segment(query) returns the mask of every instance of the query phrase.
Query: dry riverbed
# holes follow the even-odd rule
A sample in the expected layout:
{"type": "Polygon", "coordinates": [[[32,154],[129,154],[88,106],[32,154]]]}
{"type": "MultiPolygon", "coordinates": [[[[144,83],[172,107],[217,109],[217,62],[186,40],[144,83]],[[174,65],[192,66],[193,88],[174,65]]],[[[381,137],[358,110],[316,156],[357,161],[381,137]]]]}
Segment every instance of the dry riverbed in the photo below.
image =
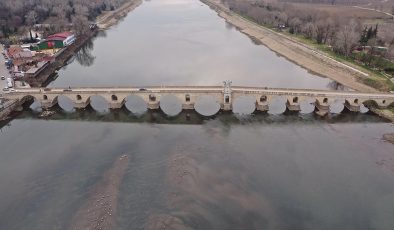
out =
{"type": "Polygon", "coordinates": [[[87,200],[76,213],[71,223],[70,230],[88,229],[107,230],[116,229],[116,214],[118,202],[119,187],[127,170],[129,160],[127,155],[123,155],[117,159],[109,170],[103,174],[102,178],[89,193],[87,200]]]}

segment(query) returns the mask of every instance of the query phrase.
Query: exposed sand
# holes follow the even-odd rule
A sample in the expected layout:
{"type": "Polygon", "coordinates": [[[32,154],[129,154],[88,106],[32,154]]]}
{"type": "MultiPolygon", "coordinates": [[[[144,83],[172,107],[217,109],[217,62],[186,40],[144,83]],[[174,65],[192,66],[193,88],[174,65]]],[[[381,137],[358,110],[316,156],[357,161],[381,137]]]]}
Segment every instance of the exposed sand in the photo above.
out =
{"type": "Polygon", "coordinates": [[[394,133],[390,133],[388,134],[384,134],[383,137],[384,140],[389,142],[393,144],[394,144],[394,133]]]}
{"type": "Polygon", "coordinates": [[[394,113],[388,109],[379,109],[371,107],[369,109],[374,113],[381,117],[385,118],[391,121],[392,122],[394,122],[394,113]]]}
{"type": "Polygon", "coordinates": [[[378,91],[358,81],[357,79],[365,78],[367,73],[359,70],[350,64],[341,63],[327,56],[314,48],[301,43],[287,36],[256,24],[241,17],[228,9],[218,0],[200,0],[209,6],[217,12],[219,16],[223,18],[228,22],[236,27],[243,33],[260,42],[275,52],[285,57],[291,61],[319,75],[329,78],[357,91],[371,92],[378,91]]]}
{"type": "Polygon", "coordinates": [[[127,169],[129,160],[127,155],[123,155],[116,160],[111,168],[103,174],[102,178],[89,193],[87,200],[76,213],[69,228],[71,230],[83,230],[87,229],[92,230],[94,229],[99,230],[109,230],[116,229],[116,216],[119,188],[127,169]]]}
{"type": "Polygon", "coordinates": [[[142,0],[131,0],[130,2],[123,5],[119,8],[113,11],[108,11],[99,16],[96,21],[97,24],[100,29],[106,29],[116,24],[121,18],[125,17],[128,13],[136,8],[141,4],[142,4],[142,0]]]}
{"type": "MultiPolygon", "coordinates": [[[[188,146],[179,145],[174,147],[172,154],[168,161],[167,179],[172,188],[168,193],[167,198],[167,208],[170,212],[164,211],[164,213],[157,210],[152,210],[144,229],[190,229],[189,222],[186,224],[183,220],[192,220],[199,219],[202,223],[207,222],[211,223],[213,228],[219,229],[224,227],[223,219],[217,219],[216,212],[208,207],[215,207],[219,210],[223,210],[226,207],[233,207],[233,209],[227,211],[227,215],[232,215],[235,226],[241,229],[255,229],[259,228],[270,229],[278,229],[281,225],[278,220],[277,213],[267,197],[263,194],[252,191],[246,191],[243,184],[248,177],[241,171],[234,170],[230,167],[213,167],[209,165],[205,161],[201,162],[197,158],[205,154],[203,148],[199,148],[188,146]],[[240,184],[235,184],[227,178],[240,178],[240,184]],[[251,219],[246,224],[244,220],[251,216],[256,217],[251,219]]],[[[218,153],[218,156],[214,156],[215,161],[222,161],[225,157],[226,153],[218,153]]],[[[219,144],[223,144],[220,138],[213,137],[219,144]]],[[[224,214],[219,211],[219,215],[224,214]]]]}

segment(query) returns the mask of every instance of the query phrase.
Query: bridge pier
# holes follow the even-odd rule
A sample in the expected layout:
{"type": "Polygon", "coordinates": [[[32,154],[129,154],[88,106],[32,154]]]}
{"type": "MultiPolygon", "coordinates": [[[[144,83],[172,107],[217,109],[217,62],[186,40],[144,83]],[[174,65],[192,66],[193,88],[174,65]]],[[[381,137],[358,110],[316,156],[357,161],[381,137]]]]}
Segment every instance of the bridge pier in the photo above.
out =
{"type": "Polygon", "coordinates": [[[232,111],[232,109],[233,107],[231,103],[223,103],[220,105],[221,109],[221,110],[226,111],[232,111]]]}
{"type": "Polygon", "coordinates": [[[360,111],[360,107],[361,105],[358,100],[359,99],[350,100],[346,99],[348,100],[345,100],[345,104],[344,104],[347,109],[352,112],[358,112],[360,111]]]}
{"type": "Polygon", "coordinates": [[[148,102],[147,105],[149,110],[156,110],[160,108],[160,102],[148,102]]]}
{"type": "Polygon", "coordinates": [[[194,103],[183,103],[182,105],[182,109],[185,110],[193,110],[194,108],[194,103]]]}
{"type": "Polygon", "coordinates": [[[47,100],[49,99],[45,100],[45,99],[40,101],[42,109],[48,109],[54,106],[58,103],[57,97],[52,100],[47,100]]]}
{"type": "Polygon", "coordinates": [[[124,103],[122,102],[110,102],[109,104],[109,108],[114,110],[115,109],[119,109],[123,107],[124,103]]]}
{"type": "Polygon", "coordinates": [[[319,115],[320,116],[324,116],[328,114],[330,110],[330,106],[327,98],[323,98],[325,99],[316,99],[315,106],[315,114],[319,115]]]}
{"type": "Polygon", "coordinates": [[[90,98],[89,98],[85,101],[74,101],[74,108],[77,109],[83,109],[87,107],[90,103],[90,98]]]}
{"type": "Polygon", "coordinates": [[[298,97],[293,97],[295,98],[288,98],[286,104],[287,109],[290,111],[297,112],[301,110],[301,109],[300,105],[298,101],[298,97]]]}

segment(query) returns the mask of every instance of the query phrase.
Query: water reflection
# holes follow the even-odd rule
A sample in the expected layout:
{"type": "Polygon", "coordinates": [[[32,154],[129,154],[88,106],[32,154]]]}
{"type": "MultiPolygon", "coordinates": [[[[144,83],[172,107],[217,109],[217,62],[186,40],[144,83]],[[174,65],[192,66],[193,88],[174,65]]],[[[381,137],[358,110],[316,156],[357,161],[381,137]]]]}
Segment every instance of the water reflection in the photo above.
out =
{"type": "MultiPolygon", "coordinates": [[[[29,119],[52,120],[77,120],[97,122],[118,122],[141,123],[174,124],[202,124],[213,119],[228,124],[249,124],[253,123],[264,124],[278,123],[287,124],[296,124],[301,121],[304,124],[319,122],[328,123],[340,123],[383,122],[387,121],[369,112],[365,113],[355,113],[343,111],[340,115],[332,113],[324,117],[321,117],[313,113],[307,114],[287,113],[274,115],[266,113],[259,113],[248,115],[225,113],[219,113],[213,116],[205,116],[194,110],[184,110],[174,116],[169,116],[160,110],[155,111],[149,110],[145,113],[136,115],[125,108],[119,110],[115,110],[109,113],[98,112],[91,107],[81,110],[77,110],[73,113],[65,112],[62,108],[58,107],[55,114],[48,117],[41,117],[40,114],[32,110],[25,110],[17,115],[16,119],[29,119]]],[[[8,124],[4,122],[4,125],[8,124]]]]}
{"type": "Polygon", "coordinates": [[[375,116],[343,114],[320,120],[310,115],[254,115],[244,119],[228,114],[220,114],[210,119],[204,118],[196,113],[188,121],[182,113],[175,118],[169,117],[159,111],[148,112],[143,118],[132,117],[127,111],[102,115],[88,109],[80,114],[58,113],[46,120],[37,118],[35,113],[25,111],[1,133],[0,144],[2,148],[0,166],[0,181],[8,186],[0,186],[0,229],[45,229],[48,225],[60,229],[69,229],[76,212],[82,208],[91,195],[89,191],[95,191],[96,185],[104,185],[106,174],[120,156],[127,155],[130,160],[119,189],[116,216],[118,224],[116,229],[157,229],[165,223],[168,228],[195,229],[259,229],[264,226],[268,229],[303,229],[306,223],[313,229],[319,229],[323,225],[330,229],[340,229],[344,224],[352,229],[376,229],[389,230],[394,222],[389,214],[394,204],[393,172],[390,168],[393,145],[380,141],[381,134],[393,129],[375,116]],[[155,117],[154,124],[144,124],[153,120],[148,116],[155,117]],[[26,151],[26,145],[35,146],[26,151]]]}
{"type": "MultiPolygon", "coordinates": [[[[94,48],[94,44],[93,40],[88,40],[82,47],[75,55],[77,62],[82,66],[88,67],[93,65],[96,57],[92,54],[92,52],[94,48]]],[[[101,35],[100,37],[106,37],[101,35]]]]}
{"type": "Polygon", "coordinates": [[[63,70],[58,71],[60,76],[51,86],[67,87],[72,86],[154,85],[214,85],[225,80],[231,80],[238,85],[301,88],[310,88],[327,89],[331,80],[313,75],[306,70],[277,55],[262,45],[257,46],[253,44],[247,36],[234,29],[209,8],[198,1],[192,0],[180,1],[153,1],[143,4],[125,18],[123,22],[107,31],[107,38],[103,33],[94,39],[94,47],[90,44],[79,52],[79,62],[74,62],[67,67],[67,71],[63,70]]]}

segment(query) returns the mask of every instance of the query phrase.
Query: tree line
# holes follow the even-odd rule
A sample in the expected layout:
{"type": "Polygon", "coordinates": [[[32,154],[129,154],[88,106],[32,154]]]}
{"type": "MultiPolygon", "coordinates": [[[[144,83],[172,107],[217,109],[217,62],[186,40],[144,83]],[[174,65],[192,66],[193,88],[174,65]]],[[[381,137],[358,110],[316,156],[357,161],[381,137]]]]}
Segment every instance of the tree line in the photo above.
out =
{"type": "Polygon", "coordinates": [[[0,0],[0,38],[7,38],[12,35],[22,34],[32,28],[33,25],[38,24],[47,24],[46,28],[52,32],[58,32],[65,28],[72,26],[77,33],[81,33],[89,26],[89,22],[92,21],[105,10],[113,10],[128,0],[125,0],[53,0],[0,0]]]}
{"type": "Polygon", "coordinates": [[[360,19],[345,17],[333,17],[325,11],[308,9],[292,4],[269,0],[256,0],[252,1],[236,0],[221,0],[229,9],[249,18],[254,21],[265,26],[286,28],[289,33],[296,35],[300,35],[305,38],[314,41],[318,44],[323,44],[331,48],[332,51],[347,58],[352,58],[372,68],[381,70],[385,69],[394,72],[393,65],[387,60],[394,57],[394,23],[387,25],[384,33],[379,33],[380,25],[365,25],[360,19]],[[356,49],[363,49],[357,55],[356,49]]]}

